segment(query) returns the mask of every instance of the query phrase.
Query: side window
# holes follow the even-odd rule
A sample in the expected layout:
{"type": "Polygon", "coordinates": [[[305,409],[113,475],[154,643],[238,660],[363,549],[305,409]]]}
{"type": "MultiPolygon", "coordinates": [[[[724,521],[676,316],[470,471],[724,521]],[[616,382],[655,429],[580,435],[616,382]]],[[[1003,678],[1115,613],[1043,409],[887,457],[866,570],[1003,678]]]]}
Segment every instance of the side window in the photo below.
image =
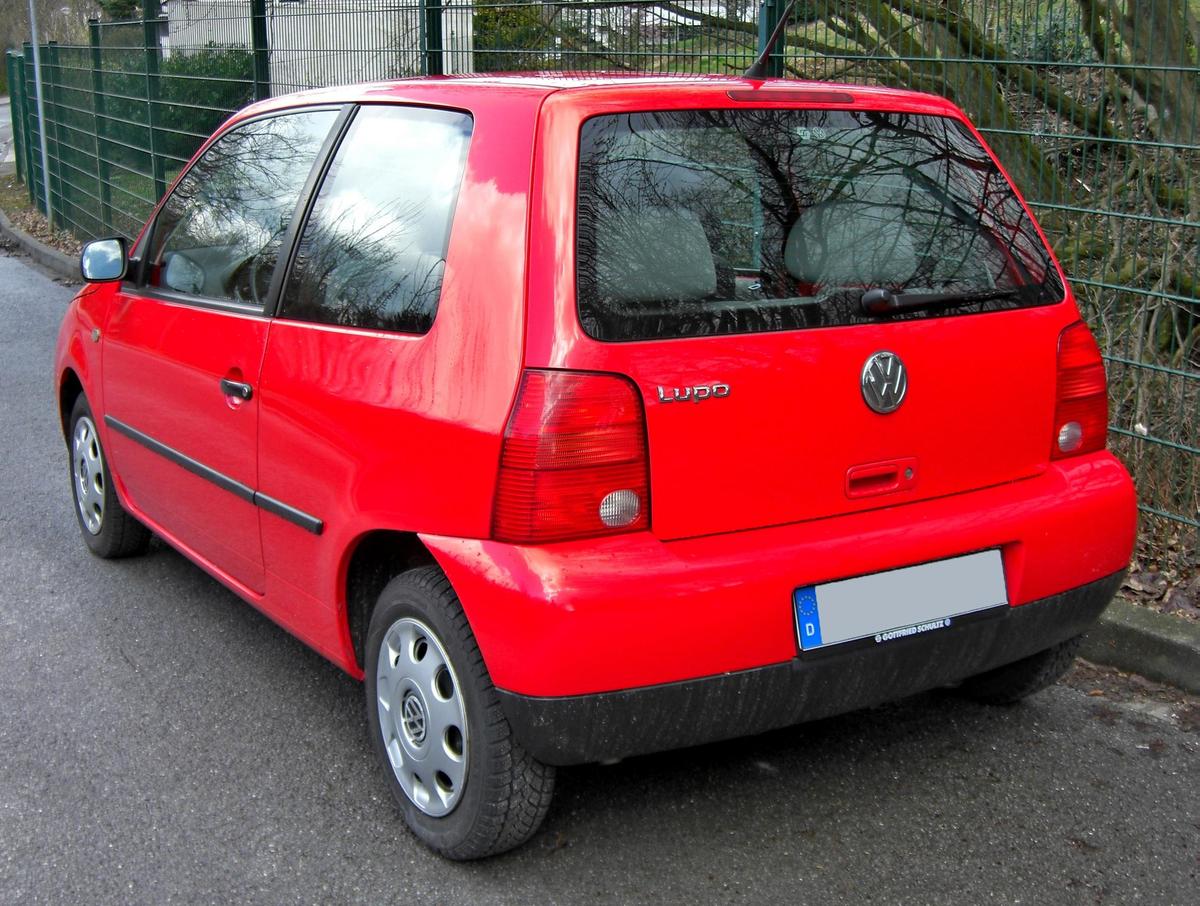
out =
{"type": "Polygon", "coordinates": [[[366,106],[359,110],[329,170],[302,235],[293,269],[283,294],[279,314],[283,317],[355,327],[422,333],[431,328],[441,288],[448,239],[472,128],[472,119],[464,113],[413,107],[366,106]]]}
{"type": "Polygon", "coordinates": [[[251,122],[231,130],[215,142],[178,183],[155,222],[149,259],[148,281],[151,286],[209,298],[261,305],[267,293],[282,242],[305,182],[338,111],[322,110],[280,115],[251,122]]]}

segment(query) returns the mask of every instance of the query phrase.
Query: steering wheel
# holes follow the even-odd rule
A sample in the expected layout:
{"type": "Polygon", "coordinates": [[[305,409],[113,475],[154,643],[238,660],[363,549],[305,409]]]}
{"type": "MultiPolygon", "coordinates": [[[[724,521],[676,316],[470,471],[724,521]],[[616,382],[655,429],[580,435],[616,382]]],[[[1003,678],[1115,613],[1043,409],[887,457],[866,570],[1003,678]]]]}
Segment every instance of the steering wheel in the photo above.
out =
{"type": "Polygon", "coordinates": [[[263,255],[259,252],[252,255],[236,267],[230,278],[229,284],[231,292],[237,301],[248,302],[257,306],[261,306],[268,286],[263,286],[260,294],[260,282],[263,276],[263,255]]]}

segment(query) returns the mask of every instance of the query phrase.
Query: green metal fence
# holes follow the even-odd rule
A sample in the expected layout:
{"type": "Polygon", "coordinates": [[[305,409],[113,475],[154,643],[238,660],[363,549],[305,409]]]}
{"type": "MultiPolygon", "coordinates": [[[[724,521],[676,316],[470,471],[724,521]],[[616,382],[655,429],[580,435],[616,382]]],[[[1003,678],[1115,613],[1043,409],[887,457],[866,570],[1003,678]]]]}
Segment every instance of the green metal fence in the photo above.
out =
{"type": "MultiPolygon", "coordinates": [[[[1143,553],[1187,569],[1196,569],[1200,510],[1200,25],[1200,0],[798,0],[772,71],[790,77],[905,86],[947,95],[968,110],[1033,204],[1106,351],[1112,390],[1111,442],[1137,479],[1143,514],[1143,553]]],[[[48,177],[53,222],[80,237],[136,233],[157,198],[198,144],[227,114],[251,100],[303,88],[409,75],[531,69],[736,73],[746,68],[780,13],[784,0],[560,0],[556,2],[474,3],[458,0],[172,0],[164,12],[156,0],[146,0],[139,22],[90,22],[78,42],[41,48],[49,166],[42,170],[30,47],[7,58],[19,172],[39,208],[48,177]]]]}

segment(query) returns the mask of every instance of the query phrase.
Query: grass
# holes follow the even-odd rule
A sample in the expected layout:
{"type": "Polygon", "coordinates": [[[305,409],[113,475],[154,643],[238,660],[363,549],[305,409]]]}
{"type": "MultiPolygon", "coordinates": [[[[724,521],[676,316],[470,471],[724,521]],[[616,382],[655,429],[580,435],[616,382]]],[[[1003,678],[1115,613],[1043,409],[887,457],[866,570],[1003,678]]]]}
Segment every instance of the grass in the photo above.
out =
{"type": "Polygon", "coordinates": [[[7,175],[0,179],[0,208],[10,215],[15,212],[19,212],[30,208],[30,202],[28,191],[23,183],[19,182],[14,175],[7,175]]]}

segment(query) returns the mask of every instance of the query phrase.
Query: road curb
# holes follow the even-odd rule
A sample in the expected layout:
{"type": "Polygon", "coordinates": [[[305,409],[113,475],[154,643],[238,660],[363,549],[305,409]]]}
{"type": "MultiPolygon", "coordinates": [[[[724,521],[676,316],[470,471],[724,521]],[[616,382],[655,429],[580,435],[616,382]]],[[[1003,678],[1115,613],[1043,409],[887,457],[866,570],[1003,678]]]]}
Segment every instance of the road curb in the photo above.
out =
{"type": "Polygon", "coordinates": [[[0,211],[0,234],[13,243],[38,264],[66,280],[76,283],[82,282],[77,260],[56,249],[49,246],[22,230],[11,222],[3,211],[0,211]]]}
{"type": "Polygon", "coordinates": [[[1200,694],[1200,624],[1129,603],[1117,597],[1109,606],[1098,623],[1088,634],[1080,654],[1085,659],[1176,686],[1188,692],[1200,694]]]}

